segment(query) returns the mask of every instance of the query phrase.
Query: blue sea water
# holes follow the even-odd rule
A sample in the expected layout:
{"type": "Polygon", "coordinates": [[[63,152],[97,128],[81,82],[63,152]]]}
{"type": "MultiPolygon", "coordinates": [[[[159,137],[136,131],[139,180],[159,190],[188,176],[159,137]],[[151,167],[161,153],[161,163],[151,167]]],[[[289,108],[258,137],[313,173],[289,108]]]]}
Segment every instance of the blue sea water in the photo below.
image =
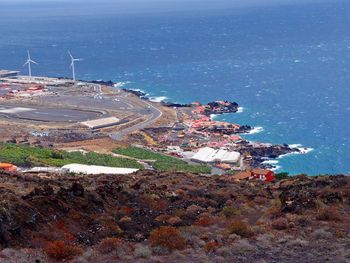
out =
{"type": "MultiPolygon", "coordinates": [[[[319,3],[261,6],[257,7],[192,11],[134,13],[130,14],[119,12],[66,12],[67,7],[59,9],[52,3],[39,6],[21,5],[0,6],[0,68],[19,69],[26,73],[22,66],[26,58],[26,50],[30,48],[33,59],[40,63],[32,69],[35,75],[70,76],[68,50],[85,60],[77,65],[77,74],[80,79],[99,79],[128,82],[127,87],[146,91],[152,96],[161,96],[177,102],[208,101],[223,99],[237,102],[245,108],[242,113],[219,116],[220,119],[241,124],[247,124],[264,128],[261,133],[246,135],[246,139],[275,143],[299,144],[315,149],[306,155],[290,155],[279,160],[280,171],[288,171],[292,174],[349,173],[350,169],[350,9],[350,1],[327,1],[319,3]]],[[[90,3],[91,11],[95,7],[90,3]]]]}

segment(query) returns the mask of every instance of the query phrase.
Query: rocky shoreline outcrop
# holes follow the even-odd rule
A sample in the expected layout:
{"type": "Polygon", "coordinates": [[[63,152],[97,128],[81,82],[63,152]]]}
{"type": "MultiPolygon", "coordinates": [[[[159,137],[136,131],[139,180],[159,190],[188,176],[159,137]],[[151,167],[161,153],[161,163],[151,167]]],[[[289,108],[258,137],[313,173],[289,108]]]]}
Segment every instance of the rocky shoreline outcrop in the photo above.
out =
{"type": "Polygon", "coordinates": [[[204,106],[204,110],[203,114],[207,116],[218,114],[235,113],[238,111],[238,107],[239,107],[238,103],[234,102],[224,101],[216,101],[214,102],[210,102],[205,105],[204,106]]]}
{"type": "Polygon", "coordinates": [[[275,159],[283,155],[295,153],[299,153],[300,151],[299,149],[290,147],[286,144],[279,145],[265,144],[261,144],[252,143],[248,141],[239,142],[241,151],[245,154],[250,155],[252,159],[250,162],[251,167],[257,168],[258,167],[268,169],[274,169],[275,167],[274,165],[267,163],[263,163],[268,160],[275,159]]]}

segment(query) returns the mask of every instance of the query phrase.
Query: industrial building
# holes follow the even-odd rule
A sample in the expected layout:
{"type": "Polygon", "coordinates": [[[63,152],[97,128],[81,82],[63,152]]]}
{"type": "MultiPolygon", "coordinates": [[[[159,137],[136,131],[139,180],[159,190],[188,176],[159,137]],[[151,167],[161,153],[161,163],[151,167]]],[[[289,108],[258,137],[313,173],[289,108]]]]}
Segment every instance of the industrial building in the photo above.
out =
{"type": "Polygon", "coordinates": [[[19,72],[19,71],[4,70],[0,70],[0,78],[7,78],[14,77],[18,76],[19,72]]]}
{"type": "Polygon", "coordinates": [[[91,129],[100,129],[116,125],[120,124],[120,119],[119,119],[115,117],[106,117],[108,118],[103,118],[81,122],[81,124],[91,129]]]}
{"type": "Polygon", "coordinates": [[[67,79],[63,79],[44,77],[34,77],[22,76],[14,75],[10,77],[5,77],[1,77],[1,72],[0,74],[0,80],[3,78],[7,83],[26,84],[38,84],[50,86],[69,86],[73,84],[72,80],[67,79]]]}
{"type": "Polygon", "coordinates": [[[217,162],[228,163],[238,163],[240,160],[241,156],[239,152],[231,151],[232,152],[223,149],[219,149],[219,150],[213,148],[207,147],[206,147],[199,149],[199,150],[192,158],[193,161],[205,163],[213,163],[217,162]]]}

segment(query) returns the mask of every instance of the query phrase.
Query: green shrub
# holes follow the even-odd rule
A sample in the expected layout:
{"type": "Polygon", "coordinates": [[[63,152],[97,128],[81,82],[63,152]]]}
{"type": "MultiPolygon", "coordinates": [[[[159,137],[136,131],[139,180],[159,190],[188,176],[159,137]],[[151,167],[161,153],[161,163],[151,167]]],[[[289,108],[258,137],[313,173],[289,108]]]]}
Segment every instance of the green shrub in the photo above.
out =
{"type": "Polygon", "coordinates": [[[12,163],[18,166],[26,167],[39,166],[55,166],[60,167],[68,164],[75,163],[91,165],[96,165],[116,167],[120,167],[141,169],[144,167],[135,160],[115,157],[107,154],[100,154],[92,152],[85,154],[78,152],[71,152],[59,151],[48,148],[34,147],[24,145],[20,145],[4,143],[0,143],[0,162],[7,162],[12,163]]]}
{"type": "Polygon", "coordinates": [[[135,147],[130,147],[128,148],[124,148],[116,149],[112,152],[119,154],[131,157],[144,160],[155,160],[153,167],[159,171],[178,172],[186,172],[195,173],[208,174],[211,172],[211,168],[206,165],[191,165],[184,161],[177,158],[158,153],[146,149],[135,147]]]}

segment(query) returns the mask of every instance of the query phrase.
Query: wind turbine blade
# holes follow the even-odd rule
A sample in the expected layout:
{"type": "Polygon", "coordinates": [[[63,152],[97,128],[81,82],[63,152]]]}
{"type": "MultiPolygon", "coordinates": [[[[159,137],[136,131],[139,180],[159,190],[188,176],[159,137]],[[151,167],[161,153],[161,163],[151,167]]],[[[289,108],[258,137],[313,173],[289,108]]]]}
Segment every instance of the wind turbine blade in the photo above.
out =
{"type": "Polygon", "coordinates": [[[72,60],[74,59],[70,51],[68,51],[68,53],[72,60]]]}
{"type": "Polygon", "coordinates": [[[77,58],[79,59],[74,59],[74,61],[83,61],[85,59],[77,58]]]}
{"type": "Polygon", "coordinates": [[[23,63],[23,67],[27,65],[29,62],[27,61],[24,65],[23,63]]]}
{"type": "Polygon", "coordinates": [[[30,62],[38,65],[38,63],[32,60],[30,60],[30,62]]]}

